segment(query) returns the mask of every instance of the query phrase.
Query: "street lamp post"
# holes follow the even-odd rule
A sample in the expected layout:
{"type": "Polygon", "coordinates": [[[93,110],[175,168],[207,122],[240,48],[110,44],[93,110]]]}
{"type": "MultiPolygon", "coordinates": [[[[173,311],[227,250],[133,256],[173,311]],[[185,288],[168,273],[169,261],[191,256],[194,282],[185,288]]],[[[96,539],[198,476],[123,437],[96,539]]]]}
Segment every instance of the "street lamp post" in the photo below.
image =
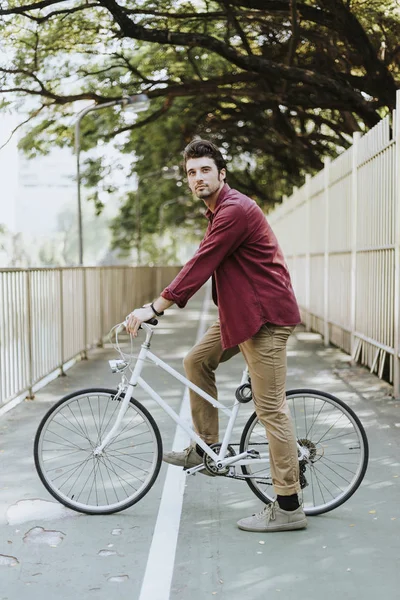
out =
{"type": "Polygon", "coordinates": [[[148,96],[145,94],[135,94],[137,95],[128,96],[115,100],[101,104],[92,105],[86,108],[79,113],[75,124],[75,143],[76,165],[77,194],[78,212],[78,229],[79,251],[79,265],[83,266],[83,239],[82,216],[81,189],[80,162],[80,152],[81,148],[80,143],[80,125],[84,116],[90,112],[112,106],[119,105],[123,107],[132,106],[135,110],[135,112],[139,112],[148,108],[148,96]]]}

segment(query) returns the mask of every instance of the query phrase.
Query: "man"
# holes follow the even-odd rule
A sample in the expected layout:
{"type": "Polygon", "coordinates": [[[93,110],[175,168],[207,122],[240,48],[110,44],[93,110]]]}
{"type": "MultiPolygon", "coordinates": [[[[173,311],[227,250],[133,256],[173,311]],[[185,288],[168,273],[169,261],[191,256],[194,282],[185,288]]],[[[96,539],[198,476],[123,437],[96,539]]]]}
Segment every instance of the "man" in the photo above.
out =
{"type": "MultiPolygon", "coordinates": [[[[280,531],[306,528],[307,520],[298,499],[299,485],[299,469],[296,440],[285,395],[286,363],[286,345],[291,332],[301,319],[285,262],[277,241],[261,210],[254,201],[225,184],[226,163],[219,149],[208,140],[194,140],[184,150],[184,163],[190,189],[207,207],[208,228],[198,250],[173,281],[151,305],[132,311],[126,327],[135,337],[141,323],[161,314],[174,303],[183,308],[191,296],[212,276],[214,302],[218,305],[219,320],[211,326],[203,338],[187,355],[184,364],[188,379],[217,399],[214,373],[219,364],[241,351],[247,363],[251,379],[253,398],[258,418],[265,427],[269,443],[271,475],[277,499],[257,514],[239,521],[239,528],[249,531],[280,531]]],[[[191,390],[190,393],[193,425],[200,437],[208,444],[218,442],[218,410],[191,390]]],[[[164,455],[164,461],[187,468],[201,464],[204,452],[196,444],[181,452],[171,452],[164,455]]]]}

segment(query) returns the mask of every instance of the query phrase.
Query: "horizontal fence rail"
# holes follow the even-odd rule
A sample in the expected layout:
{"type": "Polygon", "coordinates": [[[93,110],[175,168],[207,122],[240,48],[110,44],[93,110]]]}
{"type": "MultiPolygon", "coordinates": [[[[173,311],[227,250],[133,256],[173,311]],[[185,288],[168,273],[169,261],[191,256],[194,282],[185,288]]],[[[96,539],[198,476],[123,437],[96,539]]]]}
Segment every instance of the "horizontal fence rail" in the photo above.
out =
{"type": "Polygon", "coordinates": [[[371,371],[393,383],[396,396],[400,394],[400,93],[397,92],[397,109],[362,137],[354,133],[353,146],[333,161],[326,160],[324,169],[313,177],[307,176],[305,184],[268,214],[268,219],[282,246],[292,275],[293,283],[302,312],[303,320],[307,327],[322,334],[326,344],[333,343],[352,355],[353,359],[369,367],[371,371]]]}
{"type": "Polygon", "coordinates": [[[58,370],[62,372],[66,363],[86,353],[89,348],[101,344],[113,325],[122,321],[131,310],[156,297],[171,281],[179,271],[179,267],[94,267],[23,269],[0,269],[0,407],[9,401],[25,393],[32,398],[33,390],[45,377],[58,370]]]}

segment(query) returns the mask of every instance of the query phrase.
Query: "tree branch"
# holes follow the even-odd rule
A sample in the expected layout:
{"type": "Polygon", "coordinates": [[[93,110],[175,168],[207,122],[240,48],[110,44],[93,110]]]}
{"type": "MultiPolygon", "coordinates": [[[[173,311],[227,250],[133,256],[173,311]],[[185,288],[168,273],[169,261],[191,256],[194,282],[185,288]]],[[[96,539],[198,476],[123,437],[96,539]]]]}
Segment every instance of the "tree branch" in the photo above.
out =
{"type": "Polygon", "coordinates": [[[124,132],[134,130],[132,129],[137,129],[155,121],[161,116],[167,112],[171,108],[174,99],[171,97],[166,99],[163,106],[158,110],[153,113],[144,119],[141,120],[136,123],[126,126],[107,134],[101,135],[102,138],[108,141],[118,135],[124,132]]]}
{"type": "Polygon", "coordinates": [[[387,104],[392,110],[395,106],[395,99],[397,87],[392,75],[383,62],[379,60],[377,51],[374,47],[369,39],[367,34],[358,20],[348,7],[340,0],[321,0],[322,5],[327,7],[335,17],[336,26],[339,24],[341,32],[344,34],[349,44],[358,50],[366,70],[371,77],[371,80],[376,82],[376,89],[380,89],[386,99],[387,104]]]}
{"type": "Polygon", "coordinates": [[[125,9],[127,14],[136,15],[144,15],[149,16],[162,17],[174,19],[190,19],[194,18],[203,20],[203,19],[207,20],[211,18],[226,18],[226,13],[222,11],[208,12],[191,12],[177,13],[165,12],[154,10],[128,9],[125,9]]]}
{"type": "Polygon", "coordinates": [[[43,103],[40,108],[35,111],[25,120],[17,125],[11,132],[8,138],[5,143],[0,146],[0,150],[2,150],[11,140],[16,132],[24,125],[40,114],[40,112],[47,106],[43,103]]]}
{"type": "Polygon", "coordinates": [[[226,10],[226,14],[228,18],[233,24],[237,33],[239,36],[248,55],[252,55],[253,53],[250,46],[245,34],[239,23],[238,19],[236,17],[235,13],[230,4],[229,0],[222,0],[223,5],[224,5],[226,10]]]}
{"type": "Polygon", "coordinates": [[[52,5],[66,3],[66,0],[41,0],[41,1],[23,5],[18,7],[15,7],[7,9],[0,9],[0,16],[4,15],[17,14],[22,14],[32,10],[38,10],[52,5]]]}
{"type": "Polygon", "coordinates": [[[369,117],[369,123],[374,124],[379,121],[379,116],[371,109],[360,93],[354,90],[344,81],[337,81],[331,78],[306,69],[279,64],[259,56],[244,56],[231,47],[212,36],[201,34],[174,32],[156,29],[149,30],[132,22],[124,10],[113,0],[99,0],[110,12],[120,27],[124,36],[143,41],[168,45],[197,46],[209,49],[243,70],[259,73],[277,80],[287,80],[293,82],[301,82],[330,91],[337,98],[347,101],[354,109],[369,117]]]}
{"type": "Polygon", "coordinates": [[[52,18],[59,15],[68,15],[85,10],[89,8],[102,8],[100,4],[96,3],[88,3],[84,4],[84,5],[72,8],[56,11],[51,12],[44,16],[40,17],[36,17],[26,12],[22,13],[25,17],[39,24],[41,24],[48,21],[52,18]]]}

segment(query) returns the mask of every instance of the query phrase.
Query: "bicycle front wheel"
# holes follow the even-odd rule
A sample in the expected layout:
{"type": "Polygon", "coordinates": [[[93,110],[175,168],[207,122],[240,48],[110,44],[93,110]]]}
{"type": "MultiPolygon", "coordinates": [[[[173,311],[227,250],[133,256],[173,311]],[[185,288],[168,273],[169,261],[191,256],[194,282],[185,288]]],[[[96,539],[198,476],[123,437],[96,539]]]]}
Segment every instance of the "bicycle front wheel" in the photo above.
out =
{"type": "MultiPolygon", "coordinates": [[[[327,512],[339,506],[352,496],[359,486],[366,472],[368,461],[368,442],[363,426],[354,412],[344,402],[330,394],[314,390],[299,390],[287,391],[287,400],[295,428],[298,444],[307,451],[308,457],[300,461],[300,481],[302,488],[300,496],[306,514],[315,515],[327,512]]],[[[256,459],[251,465],[242,466],[243,473],[252,477],[245,481],[260,500],[268,503],[275,499],[269,463],[258,464],[256,459]]],[[[266,457],[269,449],[264,428],[254,412],[243,430],[240,445],[240,452],[253,448],[266,457]]]]}
{"type": "Polygon", "coordinates": [[[100,455],[96,456],[93,452],[101,443],[115,422],[123,395],[117,398],[116,390],[102,389],[87,389],[69,395],[63,398],[49,410],[42,420],[35,437],[34,448],[35,465],[40,478],[47,490],[60,502],[71,509],[88,514],[109,514],[123,510],[138,502],[150,490],[156,479],[162,462],[162,442],[158,427],[150,413],[137,400],[131,399],[119,429],[100,455]]]}

